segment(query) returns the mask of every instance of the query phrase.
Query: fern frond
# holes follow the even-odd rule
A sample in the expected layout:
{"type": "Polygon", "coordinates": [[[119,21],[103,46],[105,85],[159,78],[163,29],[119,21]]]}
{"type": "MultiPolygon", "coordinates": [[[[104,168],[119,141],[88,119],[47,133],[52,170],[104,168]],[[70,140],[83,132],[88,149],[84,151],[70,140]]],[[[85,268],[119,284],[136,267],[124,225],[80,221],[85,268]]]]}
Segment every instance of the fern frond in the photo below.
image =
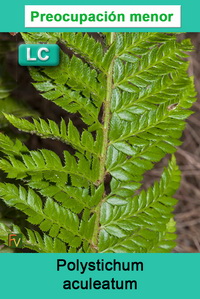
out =
{"type": "MultiPolygon", "coordinates": [[[[57,67],[44,68],[43,73],[51,79],[55,80],[55,83],[65,84],[74,90],[81,91],[86,98],[92,97],[93,103],[98,107],[100,107],[105,95],[105,91],[106,85],[101,83],[107,83],[105,82],[98,82],[99,76],[95,69],[92,69],[78,57],[74,56],[70,59],[66,55],[62,54],[61,59],[62,67],[59,66],[57,67]]],[[[44,96],[48,96],[45,93],[44,96]]],[[[64,86],[64,90],[66,89],[64,86]]]]}
{"type": "Polygon", "coordinates": [[[15,180],[15,184],[0,184],[0,195],[7,204],[21,210],[28,215],[28,221],[38,226],[45,234],[43,240],[36,232],[29,236],[36,251],[44,252],[46,243],[53,244],[53,238],[65,244],[67,252],[169,252],[175,245],[175,224],[172,213],[176,202],[173,195],[178,187],[180,179],[180,172],[173,156],[161,179],[146,191],[142,189],[143,174],[149,170],[167,154],[173,154],[181,143],[179,139],[185,126],[185,120],[191,113],[190,108],[195,99],[193,79],[187,75],[188,62],[185,60],[186,52],[191,50],[190,41],[176,42],[176,34],[154,33],[105,33],[91,36],[84,33],[22,33],[24,40],[31,43],[43,42],[48,43],[58,42],[61,46],[61,61],[59,66],[53,67],[30,68],[33,84],[43,97],[51,101],[71,113],[78,113],[86,127],[81,133],[70,119],[67,123],[62,119],[59,123],[39,118],[30,121],[8,114],[4,115],[11,124],[20,130],[46,138],[56,139],[73,147],[74,155],[64,150],[61,158],[51,150],[44,149],[30,151],[20,143],[12,141],[4,135],[0,135],[0,146],[3,156],[0,160],[0,168],[7,173],[7,177],[15,180]],[[66,54],[66,46],[71,54],[66,54]]]}
{"type": "Polygon", "coordinates": [[[66,122],[62,119],[59,125],[54,122],[55,121],[50,120],[46,121],[40,118],[38,119],[33,119],[33,123],[25,119],[18,118],[12,115],[4,114],[7,120],[14,126],[20,130],[33,134],[40,136],[42,138],[46,138],[57,139],[65,143],[70,145],[74,148],[82,153],[87,152],[96,155],[98,155],[101,148],[101,140],[102,138],[98,133],[96,141],[94,139],[91,133],[85,130],[81,135],[77,129],[70,120],[67,127],[66,122]]]}
{"type": "Polygon", "coordinates": [[[26,248],[36,251],[40,253],[65,253],[66,251],[66,245],[60,240],[56,238],[52,238],[48,236],[45,233],[43,239],[41,236],[37,231],[32,231],[34,230],[27,229],[27,233],[28,237],[26,237],[24,233],[23,235],[19,227],[15,225],[13,225],[12,229],[4,224],[0,223],[0,240],[3,240],[7,245],[8,235],[10,233],[18,233],[22,234],[23,242],[23,247],[26,248]]]}
{"type": "Polygon", "coordinates": [[[28,152],[28,148],[18,139],[17,139],[14,141],[9,137],[1,133],[0,134],[0,148],[1,152],[5,153],[7,155],[15,155],[17,156],[22,154],[20,153],[23,153],[28,152]]]}
{"type": "Polygon", "coordinates": [[[79,213],[85,208],[90,209],[96,205],[97,204],[98,204],[102,197],[104,191],[104,187],[105,186],[101,185],[96,189],[97,188],[85,188],[69,186],[61,185],[63,184],[57,183],[56,185],[46,181],[36,181],[30,180],[32,181],[27,183],[30,187],[36,190],[43,196],[47,197],[51,197],[63,204],[61,205],[71,210],[72,212],[79,213]]]}
{"type": "MultiPolygon", "coordinates": [[[[49,77],[42,76],[42,80],[38,83],[33,83],[34,87],[41,91],[44,98],[53,102],[68,112],[73,113],[79,112],[82,116],[82,120],[88,125],[92,125],[94,122],[98,126],[100,126],[98,119],[99,108],[91,102],[89,97],[83,97],[80,91],[73,91],[65,86],[61,82],[59,85],[53,82],[49,81],[49,77]]],[[[36,70],[32,69],[31,72],[33,78],[37,79],[37,74],[35,75],[36,70]]]]}
{"type": "Polygon", "coordinates": [[[65,163],[63,165],[59,157],[52,151],[44,149],[37,151],[31,151],[26,154],[21,154],[21,157],[8,156],[7,159],[3,158],[0,161],[0,165],[1,169],[8,173],[8,178],[25,179],[30,176],[34,179],[39,180],[43,178],[52,182],[63,182],[64,185],[67,180],[69,175],[75,187],[87,187],[89,182],[94,183],[98,180],[97,179],[99,164],[98,159],[94,157],[92,161],[87,160],[82,154],[76,154],[78,158],[78,162],[76,162],[76,159],[66,151],[64,151],[64,157],[65,163]]]}
{"type": "Polygon", "coordinates": [[[51,198],[47,198],[43,207],[42,199],[31,189],[29,187],[28,191],[20,185],[18,189],[14,184],[6,184],[0,183],[0,195],[9,206],[13,206],[22,211],[28,215],[28,221],[35,225],[39,225],[40,229],[45,232],[49,232],[50,237],[56,237],[63,234],[70,235],[69,244],[73,243],[75,237],[81,243],[81,238],[78,233],[79,227],[79,221],[77,215],[62,207],[55,203],[51,198]]]}
{"type": "Polygon", "coordinates": [[[97,41],[86,33],[80,33],[82,32],[77,33],[71,32],[70,33],[64,32],[66,33],[61,33],[60,37],[64,45],[65,45],[75,53],[76,53],[87,59],[87,60],[92,66],[98,70],[104,71],[103,67],[102,66],[102,62],[104,51],[102,46],[100,42],[97,41]]]}
{"type": "Polygon", "coordinates": [[[143,32],[138,33],[118,33],[116,36],[116,51],[118,55],[119,56],[125,54],[134,55],[142,55],[146,54],[149,50],[149,48],[155,47],[159,44],[164,44],[170,41],[175,41],[176,39],[176,35],[171,34],[167,34],[163,35],[163,33],[153,32],[143,32]]]}
{"type": "MultiPolygon", "coordinates": [[[[176,204],[176,200],[172,198],[173,193],[177,190],[180,180],[180,172],[177,167],[174,156],[168,167],[164,172],[159,183],[156,182],[153,187],[151,187],[145,192],[144,190],[137,196],[128,199],[127,203],[118,205],[118,197],[108,198],[106,202],[102,205],[101,216],[101,223],[102,225],[100,235],[103,241],[103,248],[106,246],[106,252],[114,251],[119,249],[124,252],[137,252],[137,247],[138,245],[135,238],[131,241],[134,233],[140,240],[140,247],[144,249],[144,252],[152,250],[156,244],[155,243],[155,236],[153,239],[153,245],[148,239],[148,233],[149,229],[151,235],[152,231],[157,235],[157,240],[160,240],[160,236],[167,231],[167,225],[172,217],[173,206],[176,204]],[[108,247],[105,242],[105,238],[109,244],[109,240],[110,236],[112,240],[112,249],[108,247]],[[142,238],[144,243],[142,246],[142,238]],[[146,235],[145,238],[144,231],[146,235]]],[[[99,245],[101,249],[101,241],[99,245]]]]}

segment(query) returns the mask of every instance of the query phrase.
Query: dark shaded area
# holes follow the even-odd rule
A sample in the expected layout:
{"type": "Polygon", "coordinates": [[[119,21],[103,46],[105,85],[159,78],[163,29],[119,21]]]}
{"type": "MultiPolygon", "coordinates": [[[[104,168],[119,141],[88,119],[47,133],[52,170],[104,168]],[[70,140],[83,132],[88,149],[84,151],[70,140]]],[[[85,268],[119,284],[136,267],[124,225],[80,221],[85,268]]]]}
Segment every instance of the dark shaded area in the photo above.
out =
{"type": "MultiPolygon", "coordinates": [[[[198,93],[198,99],[193,108],[194,113],[187,122],[187,126],[182,138],[183,144],[178,150],[176,155],[178,163],[182,172],[182,181],[181,186],[175,197],[180,200],[175,210],[178,232],[177,246],[173,252],[200,252],[200,52],[200,33],[188,33],[179,35],[180,40],[190,37],[195,47],[195,51],[189,55],[190,67],[188,71],[190,75],[194,75],[196,88],[198,93]]],[[[6,62],[6,66],[8,71],[11,75],[17,86],[13,91],[13,96],[17,99],[24,101],[40,114],[42,118],[48,118],[59,122],[61,117],[67,121],[70,116],[76,126],[81,130],[82,128],[82,122],[76,114],[70,114],[61,109],[53,103],[41,97],[31,84],[31,79],[26,67],[20,67],[17,62],[17,51],[12,51],[7,53],[6,62]]],[[[46,139],[45,141],[36,136],[27,136],[26,143],[30,149],[43,148],[47,148],[53,150],[61,156],[64,149],[72,150],[71,148],[59,142],[46,139]]],[[[163,166],[167,164],[167,157],[145,176],[144,183],[145,187],[149,186],[152,182],[160,176],[163,166]]],[[[14,41],[18,46],[22,41],[19,34],[15,36],[11,36],[8,34],[0,33],[0,40],[14,41]]],[[[11,128],[14,132],[18,134],[14,128],[11,128]]],[[[10,210],[6,213],[11,213],[10,210]]]]}

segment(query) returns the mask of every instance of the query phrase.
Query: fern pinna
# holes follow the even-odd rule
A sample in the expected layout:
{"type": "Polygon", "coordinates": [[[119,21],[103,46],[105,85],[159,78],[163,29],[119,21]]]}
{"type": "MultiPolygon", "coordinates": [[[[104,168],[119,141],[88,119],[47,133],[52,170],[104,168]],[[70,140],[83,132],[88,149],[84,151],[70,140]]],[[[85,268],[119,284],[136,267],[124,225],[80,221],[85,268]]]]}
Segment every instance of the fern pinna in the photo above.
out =
{"type": "MultiPolygon", "coordinates": [[[[31,67],[30,72],[36,89],[47,99],[71,113],[78,113],[88,128],[80,132],[70,119],[67,124],[62,118],[59,124],[51,120],[39,118],[30,121],[11,115],[5,115],[8,121],[19,130],[47,138],[56,139],[71,146],[75,152],[74,156],[66,150],[61,158],[52,151],[46,149],[30,150],[18,140],[14,141],[1,133],[0,138],[0,145],[3,156],[0,161],[0,167],[7,175],[9,182],[0,183],[0,197],[10,206],[20,210],[27,214],[29,223],[40,226],[35,231],[30,229],[23,231],[23,245],[38,252],[99,252],[103,253],[136,252],[170,252],[175,244],[175,224],[172,213],[176,200],[172,197],[179,185],[180,173],[173,155],[159,182],[155,182],[147,191],[140,188],[144,173],[149,170],[168,153],[172,154],[181,143],[179,139],[185,126],[184,120],[192,113],[188,109],[194,101],[195,95],[192,78],[188,78],[187,71],[186,52],[191,50],[190,41],[177,42],[175,34],[155,33],[107,33],[91,35],[83,33],[26,33],[22,35],[26,43],[58,43],[61,47],[61,64],[57,67],[31,67]]],[[[15,225],[11,228],[1,223],[0,230],[0,238],[5,241],[9,232],[21,232],[20,228],[15,225]]]]}

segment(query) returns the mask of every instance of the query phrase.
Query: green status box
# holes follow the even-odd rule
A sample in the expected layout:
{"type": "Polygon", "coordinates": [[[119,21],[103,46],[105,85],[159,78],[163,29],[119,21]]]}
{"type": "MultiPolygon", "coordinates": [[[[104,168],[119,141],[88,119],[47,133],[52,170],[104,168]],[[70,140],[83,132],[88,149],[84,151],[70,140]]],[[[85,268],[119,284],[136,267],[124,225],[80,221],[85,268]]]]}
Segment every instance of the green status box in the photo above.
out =
{"type": "Polygon", "coordinates": [[[18,61],[19,65],[24,66],[56,66],[59,64],[60,58],[60,49],[58,45],[56,44],[23,44],[19,46],[18,51],[18,61]]]}

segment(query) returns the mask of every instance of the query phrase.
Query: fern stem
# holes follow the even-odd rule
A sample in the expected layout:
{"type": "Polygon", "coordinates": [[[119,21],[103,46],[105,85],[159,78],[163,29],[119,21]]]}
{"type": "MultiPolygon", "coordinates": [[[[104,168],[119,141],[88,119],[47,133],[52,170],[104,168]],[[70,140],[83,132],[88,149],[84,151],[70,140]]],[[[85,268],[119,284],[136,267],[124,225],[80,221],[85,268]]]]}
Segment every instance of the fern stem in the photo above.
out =
{"type": "MultiPolygon", "coordinates": [[[[106,161],[106,157],[107,149],[109,141],[108,134],[109,134],[110,112],[110,107],[112,95],[113,81],[112,77],[113,75],[113,69],[114,59],[113,59],[110,65],[107,76],[107,86],[106,97],[104,102],[103,107],[104,108],[102,121],[103,125],[103,139],[102,150],[100,158],[100,170],[99,174],[98,185],[102,184],[104,181],[106,173],[106,169],[105,167],[106,161]]],[[[99,232],[100,218],[101,206],[104,199],[104,196],[97,206],[95,210],[96,213],[96,217],[94,229],[92,240],[92,249],[94,252],[98,252],[98,238],[99,232]]],[[[116,33],[112,32],[111,37],[110,44],[114,43],[116,33]]]]}

